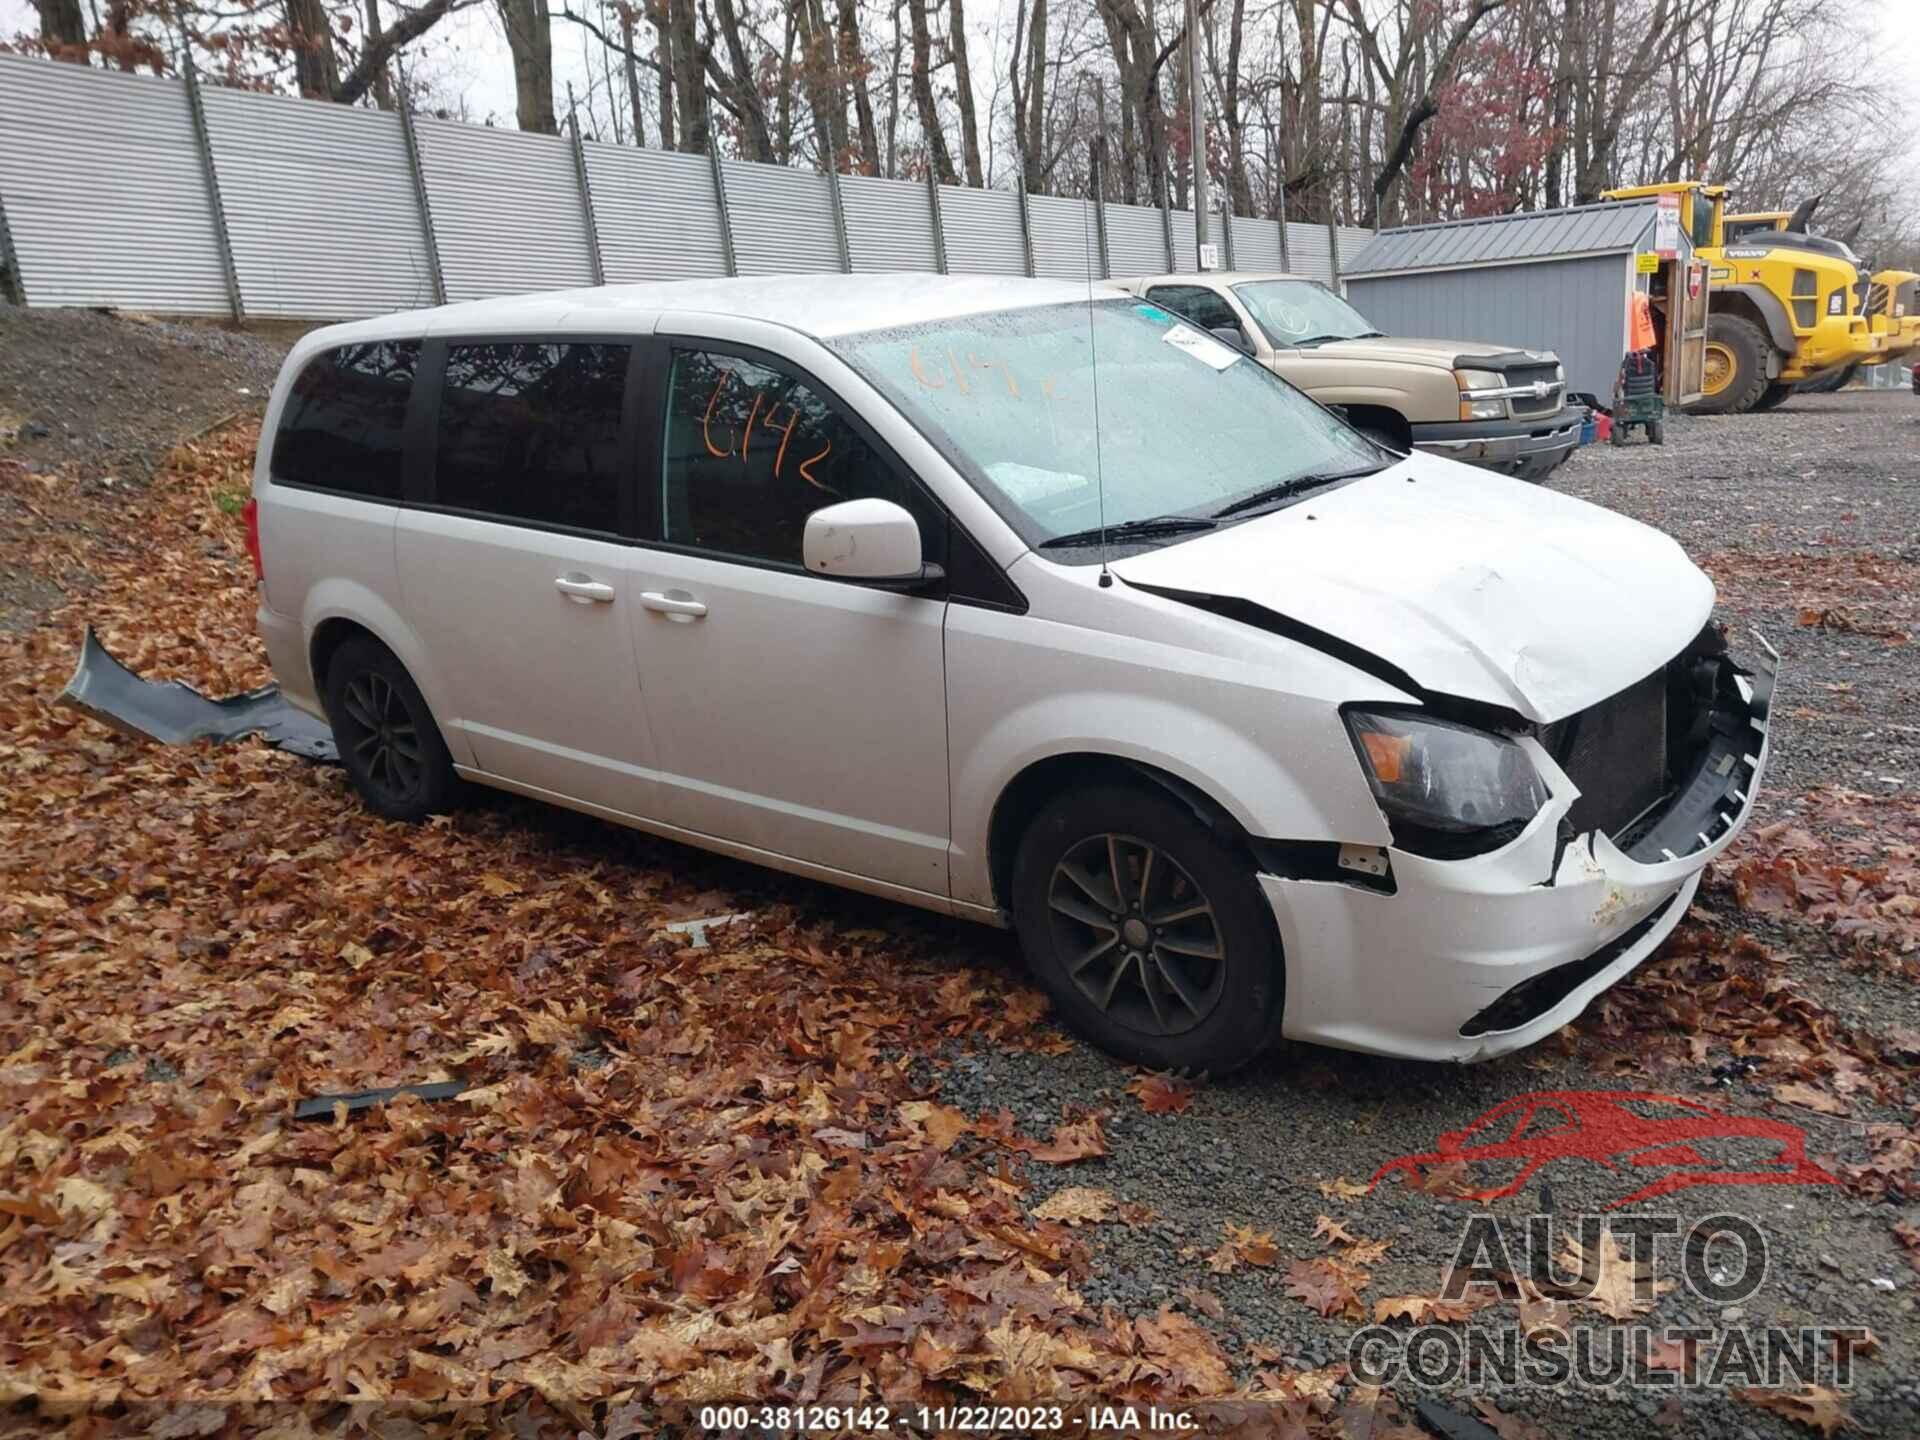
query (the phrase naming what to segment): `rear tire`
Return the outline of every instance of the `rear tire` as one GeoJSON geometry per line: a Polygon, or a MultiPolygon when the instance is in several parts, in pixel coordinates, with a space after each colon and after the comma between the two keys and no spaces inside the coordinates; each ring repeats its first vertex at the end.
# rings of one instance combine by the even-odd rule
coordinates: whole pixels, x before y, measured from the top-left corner
{"type": "Polygon", "coordinates": [[[459,790],[449,753],[423,696],[398,658],[386,647],[368,636],[357,636],[342,643],[328,664],[324,703],[343,765],[368,808],[386,818],[414,823],[451,808],[459,790]]]}
{"type": "Polygon", "coordinates": [[[1708,363],[1703,385],[1714,387],[1691,408],[1695,414],[1739,414],[1754,408],[1767,386],[1766,359],[1771,350],[1771,342],[1759,326],[1739,315],[1709,315],[1707,337],[1708,363]]]}
{"type": "Polygon", "coordinates": [[[1013,916],[1029,965],[1068,1025],[1094,1044],[1124,1059],[1153,1067],[1223,1073],[1256,1058],[1276,1031],[1283,1000],[1283,964],[1275,919],[1254,878],[1252,865],[1220,824],[1208,827],[1187,805],[1153,786],[1108,782],[1060,795],[1038,812],[1019,844],[1013,875],[1013,916]]]}
{"type": "Polygon", "coordinates": [[[1647,423],[1647,431],[1650,442],[1656,446],[1664,446],[1665,433],[1664,420],[1654,420],[1647,423]]]}
{"type": "Polygon", "coordinates": [[[1834,393],[1843,389],[1852,381],[1860,365],[1856,362],[1819,376],[1814,380],[1797,387],[1802,393],[1813,394],[1834,393]]]}
{"type": "Polygon", "coordinates": [[[1800,388],[1790,384],[1772,382],[1767,386],[1753,407],[1754,412],[1763,412],[1771,410],[1782,404],[1800,388]]]}

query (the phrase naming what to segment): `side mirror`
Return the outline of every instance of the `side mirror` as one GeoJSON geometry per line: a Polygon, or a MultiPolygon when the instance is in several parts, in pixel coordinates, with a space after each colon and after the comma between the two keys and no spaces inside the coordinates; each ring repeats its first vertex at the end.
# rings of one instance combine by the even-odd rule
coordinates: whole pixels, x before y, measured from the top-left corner
{"type": "Polygon", "coordinates": [[[945,577],[940,566],[922,562],[921,540],[916,520],[904,507],[887,500],[867,497],[825,507],[807,516],[803,537],[803,563],[806,571],[884,588],[914,589],[945,577]]]}
{"type": "Polygon", "coordinates": [[[1216,338],[1245,353],[1252,353],[1251,347],[1241,327],[1237,325],[1212,327],[1209,332],[1216,338]]]}

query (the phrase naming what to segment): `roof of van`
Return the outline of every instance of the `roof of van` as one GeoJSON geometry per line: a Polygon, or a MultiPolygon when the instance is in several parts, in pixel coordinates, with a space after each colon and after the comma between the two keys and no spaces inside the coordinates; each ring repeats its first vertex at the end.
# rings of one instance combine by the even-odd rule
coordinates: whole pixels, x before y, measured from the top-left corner
{"type": "Polygon", "coordinates": [[[1087,301],[1090,287],[1084,282],[989,276],[894,272],[875,274],[824,274],[689,280],[604,286],[515,295],[392,314],[335,328],[334,338],[389,338],[504,325],[535,327],[566,322],[576,330],[584,319],[603,315],[610,329],[646,331],[654,315],[668,310],[758,318],[818,337],[829,337],[1007,309],[1087,301]]]}

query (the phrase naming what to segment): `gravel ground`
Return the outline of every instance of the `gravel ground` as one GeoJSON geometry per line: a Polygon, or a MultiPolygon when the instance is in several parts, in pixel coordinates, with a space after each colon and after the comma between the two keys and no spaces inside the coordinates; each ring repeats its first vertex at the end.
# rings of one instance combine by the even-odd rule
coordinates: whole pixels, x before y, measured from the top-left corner
{"type": "Polygon", "coordinates": [[[1666,445],[1595,446],[1581,453],[1551,479],[1555,488],[1642,519],[1672,534],[1717,580],[1727,617],[1761,631],[1782,652],[1785,714],[1769,779],[1769,806],[1779,806],[1816,785],[1835,784],[1882,794],[1920,787],[1920,671],[1913,647],[1847,629],[1803,625],[1802,609],[1840,609],[1843,624],[1891,628],[1920,638],[1920,399],[1903,392],[1857,390],[1834,395],[1797,397],[1773,412],[1734,417],[1671,417],[1666,445]]]}
{"type": "MultiPolygon", "coordinates": [[[[1504,1099],[1534,1091],[1640,1088],[1707,1098],[1738,1114],[1788,1119],[1806,1129],[1810,1154],[1865,1160],[1865,1123],[1907,1124],[1918,1094],[1855,1101],[1847,1118],[1786,1109],[1732,1063],[1647,1075],[1558,1039],[1504,1060],[1465,1069],[1389,1061],[1294,1045],[1226,1081],[1198,1085],[1183,1113],[1150,1114],[1127,1088],[1137,1075],[1076,1041],[1049,1055],[965,1050],[928,1058],[929,1087],[972,1116],[1010,1110],[1024,1133],[1046,1136],[1070,1109],[1102,1111],[1111,1154],[1069,1166],[1028,1165],[1032,1206],[1066,1186],[1099,1187],[1140,1208],[1082,1230],[1094,1258],[1080,1286],[1089,1300],[1140,1314],[1170,1303],[1216,1331],[1246,1380],[1256,1371],[1313,1370],[1345,1359],[1357,1322],[1322,1317],[1287,1292],[1287,1263],[1334,1253],[1313,1231],[1326,1215],[1359,1239],[1386,1242],[1363,1297],[1432,1296],[1476,1206],[1388,1182],[1360,1195],[1320,1187],[1367,1179],[1393,1157],[1424,1151],[1504,1099]],[[1278,1261],[1217,1273],[1207,1265],[1229,1224],[1272,1234],[1278,1261]]],[[[1727,614],[1765,632],[1784,653],[1786,684],[1764,818],[1798,818],[1806,792],[1823,784],[1910,798],[1920,777],[1919,666],[1893,633],[1920,630],[1920,402],[1908,395],[1855,393],[1798,400],[1767,416],[1670,420],[1667,446],[1587,450],[1551,479],[1554,487],[1665,527],[1717,578],[1727,614]]],[[[118,467],[264,394],[285,343],[203,326],[128,325],[84,312],[30,320],[0,308],[0,423],[48,426],[10,453],[40,466],[118,467]]],[[[1635,1209],[1692,1221],[1720,1211],[1751,1217],[1767,1235],[1769,1269],[1759,1292],[1730,1309],[1675,1286],[1645,1318],[1655,1325],[1870,1325],[1881,1348],[1861,1366],[1851,1398],[1853,1416],[1882,1436],[1920,1435],[1920,1277],[1892,1237],[1893,1221],[1920,1222],[1920,1207],[1868,1202],[1837,1186],[1693,1188],[1635,1209]]],[[[651,842],[637,849],[599,823],[495,796],[532,831],[699,877],[719,914],[781,899],[848,927],[931,930],[957,966],[1017,967],[1010,937],[651,842]]],[[[1807,1433],[1764,1411],[1711,1392],[1663,1408],[1665,1395],[1627,1388],[1607,1393],[1531,1392],[1496,1397],[1555,1437],[1778,1437],[1807,1433]]],[[[1844,1022],[1874,1030],[1920,1026],[1920,988],[1891,968],[1864,967],[1824,931],[1802,923],[1755,925],[1721,885],[1704,892],[1703,910],[1730,931],[1747,929],[1784,958],[1783,974],[1844,1022]]],[[[1490,1213],[1521,1222],[1538,1209],[1566,1224],[1620,1196],[1619,1177],[1584,1161],[1562,1161],[1490,1213]]],[[[1516,1320],[1506,1302],[1475,1314],[1467,1328],[1490,1334],[1516,1320]]],[[[1662,1281],[1681,1278],[1674,1244],[1665,1241],[1654,1270],[1662,1281]]],[[[1467,1409],[1467,1387],[1440,1383],[1432,1391],[1467,1409]]]]}

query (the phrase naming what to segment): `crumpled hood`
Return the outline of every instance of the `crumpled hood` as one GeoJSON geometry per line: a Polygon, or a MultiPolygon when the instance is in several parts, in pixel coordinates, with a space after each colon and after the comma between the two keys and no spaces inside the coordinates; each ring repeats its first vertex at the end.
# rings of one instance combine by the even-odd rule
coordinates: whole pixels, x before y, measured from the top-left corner
{"type": "Polygon", "coordinates": [[[1307,498],[1272,515],[1111,563],[1111,570],[1132,585],[1245,601],[1344,641],[1403,671],[1426,691],[1508,707],[1535,722],[1552,722],[1586,708],[1642,679],[1679,653],[1707,622],[1715,598],[1712,583],[1667,535],[1616,513],[1522,482],[1419,453],[1377,474],[1307,498]]]}
{"type": "Polygon", "coordinates": [[[1318,356],[1330,356],[1425,365],[1451,370],[1457,357],[1472,356],[1513,355],[1515,346],[1483,342],[1391,336],[1332,341],[1313,347],[1308,353],[1318,356]]]}

